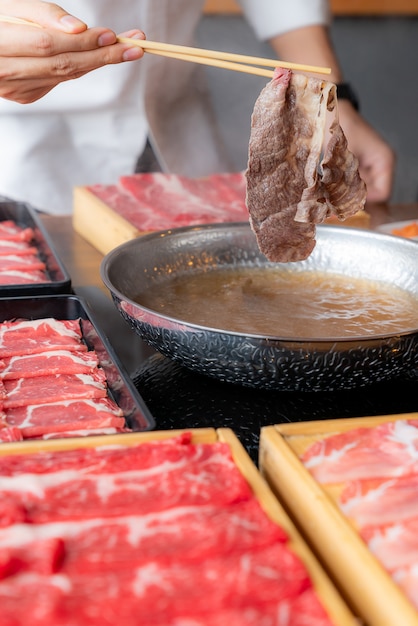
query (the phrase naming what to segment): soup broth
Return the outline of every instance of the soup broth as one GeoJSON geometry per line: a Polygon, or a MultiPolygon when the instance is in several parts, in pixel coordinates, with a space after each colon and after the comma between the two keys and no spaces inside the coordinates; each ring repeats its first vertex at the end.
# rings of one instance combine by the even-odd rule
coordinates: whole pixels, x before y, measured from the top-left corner
{"type": "Polygon", "coordinates": [[[365,279],[318,271],[288,272],[274,268],[248,268],[216,269],[208,271],[185,273],[156,284],[137,296],[137,302],[150,309],[173,318],[203,326],[247,334],[293,338],[320,338],[366,336],[380,334],[394,334],[418,328],[418,298],[393,286],[365,279]]]}

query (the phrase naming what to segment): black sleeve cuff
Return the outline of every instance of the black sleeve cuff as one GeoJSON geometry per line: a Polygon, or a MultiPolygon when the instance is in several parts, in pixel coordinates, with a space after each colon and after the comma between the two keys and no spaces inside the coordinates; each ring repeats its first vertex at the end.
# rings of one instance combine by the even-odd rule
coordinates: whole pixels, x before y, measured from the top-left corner
{"type": "Polygon", "coordinates": [[[349,83],[340,83],[336,85],[337,91],[337,98],[341,100],[348,100],[358,112],[360,108],[359,100],[357,95],[349,83]]]}

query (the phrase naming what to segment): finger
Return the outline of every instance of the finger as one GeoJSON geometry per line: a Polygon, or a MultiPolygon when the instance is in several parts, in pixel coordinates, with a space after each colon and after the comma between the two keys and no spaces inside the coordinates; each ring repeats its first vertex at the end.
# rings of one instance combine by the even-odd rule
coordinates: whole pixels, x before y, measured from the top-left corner
{"type": "Polygon", "coordinates": [[[20,0],[17,2],[14,0],[2,0],[0,3],[0,12],[6,15],[10,15],[31,21],[44,27],[48,27],[69,33],[78,33],[86,30],[87,26],[83,21],[68,13],[62,8],[56,4],[51,3],[38,0],[20,0]]]}
{"type": "Polygon", "coordinates": [[[15,80],[6,83],[2,82],[0,86],[0,98],[23,104],[30,104],[41,98],[54,88],[59,83],[56,81],[54,82],[50,80],[46,81],[30,81],[26,80],[22,81],[13,81],[15,80]]]}
{"type": "Polygon", "coordinates": [[[116,35],[110,30],[103,28],[92,28],[78,34],[69,34],[50,29],[38,29],[12,24],[0,24],[0,55],[6,57],[46,57],[68,52],[82,52],[117,43],[116,35]]]}
{"type": "Polygon", "coordinates": [[[380,202],[387,201],[390,197],[392,186],[392,177],[391,170],[385,167],[380,168],[378,167],[369,167],[367,168],[360,168],[360,173],[367,187],[367,199],[371,202],[380,202]]]}
{"type": "Polygon", "coordinates": [[[119,34],[118,37],[122,37],[126,38],[137,39],[145,40],[146,36],[144,32],[138,29],[133,29],[135,30],[130,30],[119,34]]]}
{"type": "MultiPolygon", "coordinates": [[[[73,34],[62,33],[49,29],[38,29],[19,25],[0,22],[0,56],[13,58],[17,57],[50,56],[66,52],[81,52],[115,44],[117,40],[115,33],[109,29],[98,27],[89,29],[81,33],[73,34]]],[[[137,30],[131,30],[125,35],[133,39],[145,39],[144,32],[137,30]]],[[[136,48],[140,50],[140,54],[131,53],[133,58],[141,58],[143,55],[140,48],[122,42],[119,46],[124,46],[123,50],[136,48]]]]}
{"type": "Polygon", "coordinates": [[[62,53],[44,58],[30,57],[21,57],[13,59],[0,59],[0,76],[3,81],[19,81],[30,80],[60,82],[75,79],[91,71],[109,64],[115,64],[140,58],[144,51],[136,46],[132,48],[125,44],[116,44],[92,50],[80,52],[62,53]]]}

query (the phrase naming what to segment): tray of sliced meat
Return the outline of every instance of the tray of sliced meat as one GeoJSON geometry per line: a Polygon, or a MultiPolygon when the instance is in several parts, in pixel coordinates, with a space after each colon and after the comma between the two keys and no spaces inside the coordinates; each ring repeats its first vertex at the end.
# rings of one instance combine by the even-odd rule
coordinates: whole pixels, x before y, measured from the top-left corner
{"type": "Polygon", "coordinates": [[[19,297],[0,300],[0,441],[9,441],[86,436],[148,430],[154,427],[154,421],[145,404],[107,341],[100,331],[83,301],[76,296],[55,294],[50,296],[19,297]]]}
{"type": "MultiPolygon", "coordinates": [[[[243,172],[215,174],[199,179],[193,179],[177,175],[157,172],[152,173],[121,176],[116,185],[97,185],[74,188],[73,227],[78,233],[102,253],[106,254],[119,245],[146,233],[181,227],[213,223],[248,221],[249,217],[246,202],[246,180],[243,172]]],[[[343,222],[333,216],[329,217],[327,221],[332,224],[343,224],[356,227],[368,228],[370,224],[369,216],[362,208],[354,216],[350,216],[343,222]]]]}
{"type": "Polygon", "coordinates": [[[231,429],[209,429],[185,431],[164,431],[62,441],[35,442],[23,448],[23,443],[12,444],[0,448],[0,495],[8,505],[1,510],[0,545],[2,560],[0,595],[3,623],[26,626],[28,615],[37,613],[36,625],[71,624],[94,626],[109,624],[166,626],[185,623],[195,626],[213,626],[221,624],[267,625],[353,626],[358,623],[285,512],[256,469],[231,429]]]}
{"type": "Polygon", "coordinates": [[[47,233],[33,208],[26,203],[13,201],[0,195],[0,297],[62,293],[71,293],[71,280],[69,275],[58,256],[47,233]]]}
{"type": "Polygon", "coordinates": [[[282,500],[321,560],[325,563],[337,585],[351,602],[364,622],[372,626],[418,625],[418,596],[417,592],[418,552],[417,530],[418,508],[418,413],[405,414],[275,425],[262,428],[260,443],[260,469],[278,496],[282,500]]]}

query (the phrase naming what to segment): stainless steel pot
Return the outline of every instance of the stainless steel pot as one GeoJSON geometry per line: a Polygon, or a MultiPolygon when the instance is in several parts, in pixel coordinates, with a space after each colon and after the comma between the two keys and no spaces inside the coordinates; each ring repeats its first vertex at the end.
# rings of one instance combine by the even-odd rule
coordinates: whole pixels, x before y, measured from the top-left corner
{"type": "MultiPolygon", "coordinates": [[[[206,266],[238,267],[271,265],[259,251],[254,235],[247,222],[184,228],[150,234],[128,242],[111,251],[102,262],[101,276],[121,314],[144,340],[163,354],[190,369],[226,382],[258,388],[295,391],[312,391],[349,389],[400,377],[415,375],[418,361],[418,329],[408,329],[395,335],[323,339],[312,337],[297,338],[251,335],[192,324],[148,309],[135,300],[137,294],[156,282],[163,282],[179,273],[200,271],[206,266]]],[[[412,241],[370,231],[336,226],[320,226],[317,230],[317,243],[313,253],[306,261],[291,264],[292,270],[310,269],[330,271],[380,281],[403,288],[418,298],[418,244],[412,241]]]]}

